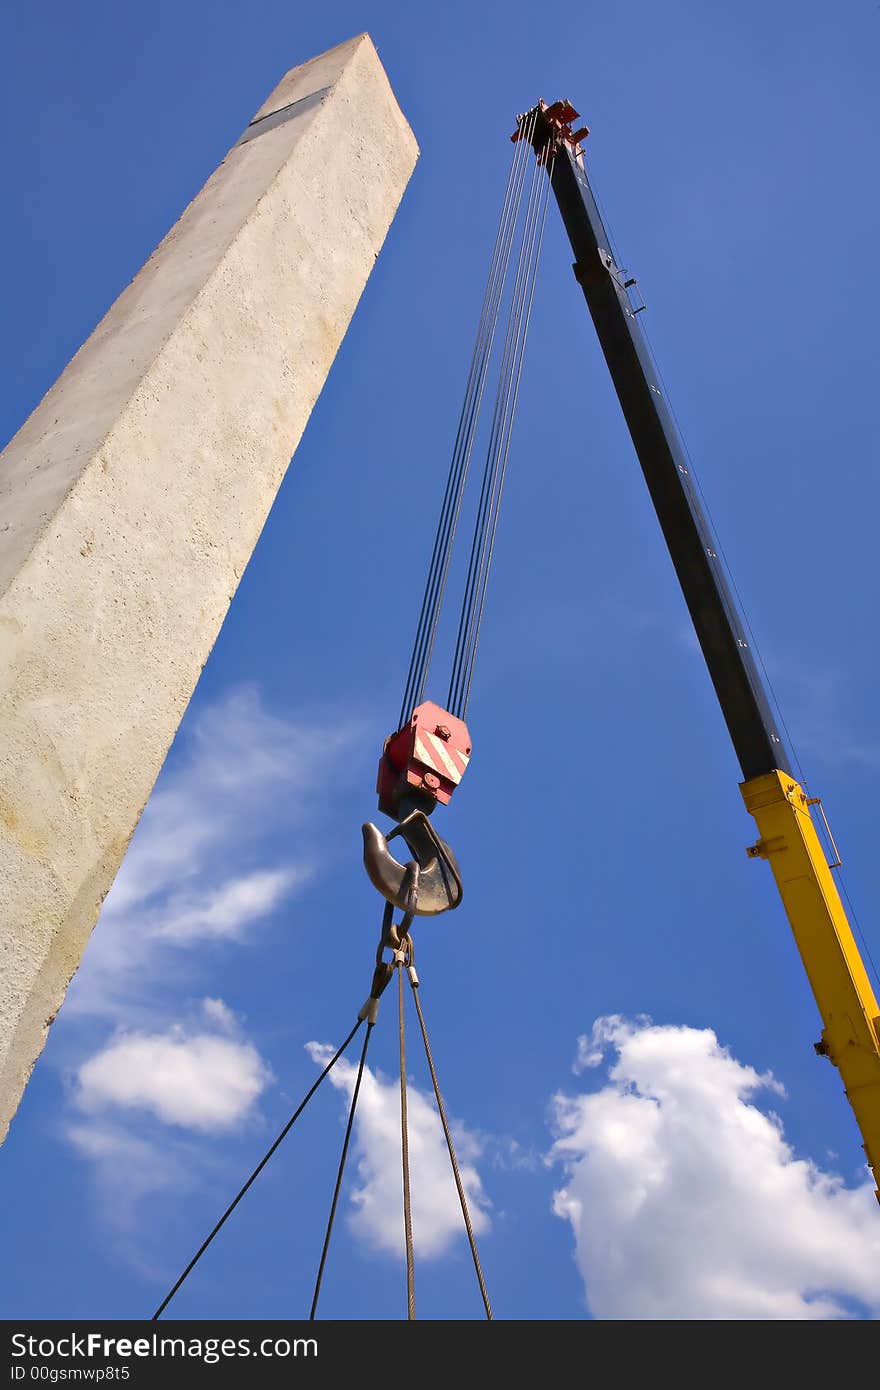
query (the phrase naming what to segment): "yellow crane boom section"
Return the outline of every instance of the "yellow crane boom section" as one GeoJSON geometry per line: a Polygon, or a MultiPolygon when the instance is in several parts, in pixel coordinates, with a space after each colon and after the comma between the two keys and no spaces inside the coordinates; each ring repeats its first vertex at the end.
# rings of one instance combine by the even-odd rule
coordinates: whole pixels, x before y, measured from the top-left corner
{"type": "Polygon", "coordinates": [[[810,811],[811,799],[789,774],[776,770],[741,783],[741,790],[746,807],[757,823],[760,839],[747,850],[749,856],[769,860],[824,1026],[816,1051],[830,1059],[838,1068],[859,1127],[880,1200],[880,1010],[810,811]]]}

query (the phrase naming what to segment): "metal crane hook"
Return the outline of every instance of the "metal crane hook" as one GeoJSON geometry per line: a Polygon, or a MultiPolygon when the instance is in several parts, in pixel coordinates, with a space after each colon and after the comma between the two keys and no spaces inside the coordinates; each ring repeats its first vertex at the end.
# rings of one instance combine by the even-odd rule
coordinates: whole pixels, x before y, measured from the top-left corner
{"type": "Polygon", "coordinates": [[[386,900],[405,912],[413,910],[416,915],[435,915],[455,908],[460,904],[463,893],[462,882],[457,862],[450,848],[437,834],[424,812],[416,809],[387,835],[370,822],[363,824],[364,863],[369,877],[374,886],[386,900]],[[417,903],[411,908],[412,868],[393,859],[387,843],[398,834],[404,839],[419,869],[417,903]]]}

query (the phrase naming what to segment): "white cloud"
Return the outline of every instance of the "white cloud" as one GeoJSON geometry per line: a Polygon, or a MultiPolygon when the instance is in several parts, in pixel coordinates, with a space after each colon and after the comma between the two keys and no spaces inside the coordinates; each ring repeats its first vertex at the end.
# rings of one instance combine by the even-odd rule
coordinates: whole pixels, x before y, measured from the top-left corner
{"type": "Polygon", "coordinates": [[[864,717],[855,700],[854,693],[856,685],[852,671],[847,672],[838,667],[823,667],[812,660],[804,662],[796,657],[780,665],[779,680],[785,683],[790,726],[797,736],[798,750],[836,769],[846,762],[875,772],[880,766],[880,743],[864,727],[864,717]]]}
{"type": "Polygon", "coordinates": [[[775,1081],[730,1056],[711,1031],[679,1026],[653,1026],[647,1018],[632,1022],[616,1016],[598,1020],[590,1037],[579,1039],[577,1070],[597,1066],[612,1052],[606,1083],[597,1091],[553,1098],[557,1138],[550,1158],[564,1166],[565,1184],[554,1196],[554,1212],[570,1222],[575,1238],[577,1261],[593,1316],[605,1319],[809,1319],[848,1316],[847,1299],[879,1314],[880,1227],[871,1183],[850,1189],[840,1179],[793,1155],[778,1118],[757,1108],[752,1099],[763,1090],[782,1091],[775,1081]]]}
{"type": "Polygon", "coordinates": [[[182,758],[164,771],[142,817],[131,846],[105,905],[105,911],[118,915],[197,878],[212,863],[223,863],[226,851],[254,840],[282,816],[288,821],[297,814],[297,802],[304,788],[314,784],[327,757],[336,755],[346,736],[339,730],[318,729],[279,718],[265,709],[255,688],[238,688],[215,705],[202,710],[184,726],[182,758]]]}
{"type": "Polygon", "coordinates": [[[223,1032],[232,1033],[236,1032],[238,1027],[238,1021],[235,1014],[221,998],[207,997],[202,1000],[202,1009],[205,1016],[218,1028],[223,1032]]]}
{"type": "MultiPolygon", "coordinates": [[[[354,1129],[359,1178],[351,1197],[353,1208],[350,1218],[351,1231],[373,1249],[403,1257],[401,1149],[399,1081],[385,1081],[365,1068],[354,1129]]],[[[443,1255],[464,1232],[462,1215],[440,1120],[431,1098],[414,1085],[407,1085],[409,1148],[414,1236],[420,1257],[431,1258],[443,1255]]],[[[475,1232],[478,1236],[489,1228],[488,1202],[475,1162],[481,1153],[479,1140],[460,1125],[453,1127],[457,1157],[475,1232]]],[[[329,1075],[329,1080],[350,1099],[358,1067],[342,1058],[329,1075]]],[[[314,1062],[325,1066],[335,1049],[311,1042],[306,1047],[314,1062]]]]}
{"type": "Polygon", "coordinates": [[[204,938],[227,939],[240,939],[244,929],[268,915],[306,875],[289,870],[266,870],[227,880],[217,890],[181,898],[171,898],[157,921],[157,936],[181,944],[204,938]]]}
{"type": "Polygon", "coordinates": [[[213,1183],[231,1185],[237,1175],[225,1161],[224,1148],[207,1147],[202,1136],[163,1127],[148,1134],[134,1132],[126,1117],[88,1115],[67,1123],[61,1133],[76,1155],[86,1163],[85,1178],[90,1188],[95,1226],[109,1239],[111,1257],[134,1270],[151,1285],[167,1288],[170,1274],[179,1272],[169,1266],[169,1252],[179,1248],[180,1237],[180,1207],[210,1174],[213,1183]]]}
{"type": "Polygon", "coordinates": [[[77,1076],[76,1105],[89,1114],[110,1109],[147,1111],[166,1124],[201,1131],[223,1131],[238,1125],[250,1112],[269,1079],[270,1072],[253,1045],[210,1034],[186,1035],[179,1029],[151,1035],[136,1034],[119,1036],[80,1066],[77,1076]]]}
{"type": "Polygon", "coordinates": [[[69,991],[63,1018],[93,1014],[119,1022],[146,1008],[146,986],[158,977],[167,978],[169,955],[212,941],[241,941],[310,878],[315,865],[304,828],[304,795],[323,780],[353,736],[351,726],[318,727],[279,718],[265,709],[256,690],[243,687],[186,720],[173,753],[144,812],[69,991]],[[299,826],[295,859],[290,853],[290,829],[299,826]]]}
{"type": "Polygon", "coordinates": [[[128,1262],[153,1277],[154,1272],[145,1260],[144,1244],[137,1235],[144,1203],[171,1193],[182,1194],[191,1189],[196,1170],[189,1156],[176,1144],[161,1143],[130,1133],[126,1128],[91,1118],[87,1121],[67,1125],[63,1136],[90,1166],[90,1175],[100,1195],[95,1207],[103,1224],[111,1227],[128,1262]]]}
{"type": "Polygon", "coordinates": [[[164,1224],[176,1221],[180,1196],[197,1185],[220,1157],[207,1137],[217,1131],[229,1133],[253,1112],[271,1076],[256,1047],[243,1036],[236,1014],[223,999],[201,995],[218,988],[217,973],[230,968],[230,952],[253,935],[312,875],[318,836],[325,831],[314,804],[326,806],[326,799],[309,795],[329,784],[345,787],[340,758],[359,734],[351,718],[321,725],[278,717],[266,710],[255,688],[237,688],[211,706],[192,706],[145,810],[70,989],[61,1020],[66,1071],[73,1076],[68,1117],[58,1131],[87,1165],[97,1216],[113,1231],[115,1253],[145,1271],[145,1243],[156,1247],[153,1273],[164,1266],[155,1237],[164,1224]]]}
{"type": "Polygon", "coordinates": [[[511,1136],[499,1135],[481,1135],[481,1142],[484,1153],[487,1153],[494,1168],[500,1171],[515,1172],[538,1172],[542,1167],[542,1153],[531,1145],[525,1146],[511,1136]]]}

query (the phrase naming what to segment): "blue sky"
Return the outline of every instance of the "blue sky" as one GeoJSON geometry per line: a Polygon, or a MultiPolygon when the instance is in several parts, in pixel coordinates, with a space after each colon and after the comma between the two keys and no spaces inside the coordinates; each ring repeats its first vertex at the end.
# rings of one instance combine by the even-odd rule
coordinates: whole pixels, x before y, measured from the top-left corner
{"type": "MultiPolygon", "coordinates": [[[[876,59],[880,8],[871,0],[828,6],[697,3],[593,5],[561,17],[500,4],[314,6],[136,3],[110,8],[90,3],[19,10],[0,49],[6,117],[1,439],[10,438],[290,65],[368,28],[423,150],[414,178],[192,702],[117,884],[1,1154],[6,1236],[0,1303],[5,1317],[147,1316],[313,1077],[321,1046],[343,1037],[368,985],[380,912],[360,864],[360,822],[373,814],[375,760],[398,707],[506,171],[513,116],[540,98],[570,97],[590,126],[589,165],[624,262],[640,278],[652,342],[802,763],[829,810],[864,933],[880,961],[874,786],[877,777],[876,354],[870,266],[878,240],[876,59]]],[[[736,765],[551,206],[470,720],[475,758],[441,826],[462,861],[467,899],[455,917],[421,922],[417,941],[424,1006],[477,1207],[484,1267],[498,1316],[525,1319],[637,1316],[875,1316],[880,1223],[838,1076],[812,1054],[821,1027],[766,865],[750,863],[736,765]]],[[[168,1312],[206,1318],[299,1316],[307,1311],[344,1116],[346,1073],[317,1100],[168,1312]]],[[[325,1317],[403,1317],[397,1166],[385,1121],[396,1102],[394,1006],[384,1003],[349,1187],[321,1298],[325,1317]]],[[[422,1317],[480,1316],[468,1255],[452,1221],[415,1032],[409,1046],[417,1133],[417,1292],[422,1317]]]]}

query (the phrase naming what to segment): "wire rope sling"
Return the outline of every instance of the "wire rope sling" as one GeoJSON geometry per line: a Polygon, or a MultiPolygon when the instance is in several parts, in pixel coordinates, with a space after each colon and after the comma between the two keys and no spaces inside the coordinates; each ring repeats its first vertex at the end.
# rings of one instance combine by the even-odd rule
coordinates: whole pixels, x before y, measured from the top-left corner
{"type": "Polygon", "coordinates": [[[408,1137],[404,973],[410,987],[486,1319],[493,1315],[420,997],[411,929],[415,918],[454,910],[462,903],[463,885],[455,855],[429,819],[438,805],[447,806],[469,763],[473,746],[466,723],[508,462],[551,184],[555,142],[536,143],[537,107],[519,120],[442,502],[396,728],[385,741],[378,772],[379,809],[398,823],[387,833],[371,822],[363,826],[364,864],[370,879],[385,901],[371,989],[350,1032],[153,1314],[158,1320],[362,1027],[363,1040],[312,1298],[309,1318],[315,1320],[372,1032],[377,1024],[380,997],[397,973],[403,1204],[408,1319],[415,1319],[415,1258],[408,1137]],[[444,706],[426,698],[441,612],[493,355],[497,370],[484,460],[451,657],[444,706]],[[404,863],[394,857],[390,845],[399,836],[411,855],[404,863]],[[504,323],[500,356],[494,352],[500,322],[504,323]]]}

